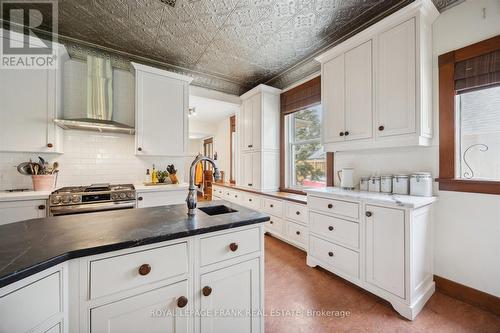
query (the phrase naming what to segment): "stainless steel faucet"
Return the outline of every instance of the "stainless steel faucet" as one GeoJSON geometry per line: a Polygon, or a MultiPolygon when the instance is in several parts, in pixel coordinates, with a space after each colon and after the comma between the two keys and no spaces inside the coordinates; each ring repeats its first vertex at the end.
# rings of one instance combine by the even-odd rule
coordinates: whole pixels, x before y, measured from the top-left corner
{"type": "Polygon", "coordinates": [[[192,163],[190,167],[189,178],[189,190],[188,195],[186,199],[188,210],[188,215],[195,215],[197,204],[197,190],[195,184],[195,176],[196,166],[199,162],[203,161],[207,161],[213,165],[214,169],[214,180],[220,180],[221,176],[220,172],[214,160],[206,156],[199,154],[192,163]]]}

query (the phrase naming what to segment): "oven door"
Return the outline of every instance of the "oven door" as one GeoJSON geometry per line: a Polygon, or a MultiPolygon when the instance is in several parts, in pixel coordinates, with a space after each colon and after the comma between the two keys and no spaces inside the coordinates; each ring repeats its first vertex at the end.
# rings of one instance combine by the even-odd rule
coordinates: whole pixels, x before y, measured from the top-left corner
{"type": "Polygon", "coordinates": [[[50,207],[49,212],[50,216],[57,216],[77,214],[95,212],[117,210],[130,209],[135,208],[136,204],[135,200],[129,200],[125,201],[109,202],[94,203],[90,203],[77,205],[61,206],[56,206],[50,207]]]}

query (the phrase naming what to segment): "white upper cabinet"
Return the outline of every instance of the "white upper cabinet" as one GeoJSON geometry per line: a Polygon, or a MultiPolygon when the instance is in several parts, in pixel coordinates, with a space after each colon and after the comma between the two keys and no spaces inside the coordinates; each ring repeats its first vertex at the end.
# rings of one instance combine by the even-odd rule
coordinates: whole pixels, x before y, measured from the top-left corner
{"type": "Polygon", "coordinates": [[[432,137],[432,55],[431,26],[438,13],[431,0],[418,0],[333,48],[316,59],[322,63],[323,143],[326,151],[338,151],[403,146],[430,145],[432,137]]]}
{"type": "MultiPolygon", "coordinates": [[[[56,126],[54,119],[62,113],[61,106],[61,84],[63,63],[68,57],[64,46],[54,43],[54,47],[58,48],[58,64],[57,69],[0,69],[0,151],[25,152],[62,153],[62,129],[56,126]]],[[[22,35],[11,32],[10,39],[22,41],[22,35]]],[[[3,42],[7,43],[6,35],[3,42]]]]}
{"type": "Polygon", "coordinates": [[[378,77],[377,136],[388,136],[415,133],[416,129],[416,111],[415,94],[416,90],[415,33],[415,19],[413,18],[380,34],[378,40],[379,45],[378,50],[378,77]]]}
{"type": "Polygon", "coordinates": [[[155,68],[133,63],[135,69],[136,91],[136,154],[154,156],[185,156],[187,152],[188,132],[188,120],[187,116],[188,110],[189,84],[192,79],[188,77],[155,68]]]}

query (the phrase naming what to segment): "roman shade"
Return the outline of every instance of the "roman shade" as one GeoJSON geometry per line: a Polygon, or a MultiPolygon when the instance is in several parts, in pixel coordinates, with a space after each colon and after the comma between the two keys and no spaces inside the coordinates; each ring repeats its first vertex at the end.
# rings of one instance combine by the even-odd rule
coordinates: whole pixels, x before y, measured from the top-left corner
{"type": "Polygon", "coordinates": [[[461,61],[455,63],[455,89],[457,93],[462,93],[479,88],[496,85],[500,85],[500,50],[496,50],[485,54],[461,61]]]}
{"type": "Polygon", "coordinates": [[[321,77],[319,76],[304,83],[281,94],[281,110],[282,114],[287,114],[295,112],[305,108],[320,104],[321,102],[321,77]]]}

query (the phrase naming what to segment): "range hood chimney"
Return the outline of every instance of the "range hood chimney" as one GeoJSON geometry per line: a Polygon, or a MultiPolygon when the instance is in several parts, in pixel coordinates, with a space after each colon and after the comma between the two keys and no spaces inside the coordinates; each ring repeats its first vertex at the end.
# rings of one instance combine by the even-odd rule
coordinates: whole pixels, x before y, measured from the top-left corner
{"type": "Polygon", "coordinates": [[[115,132],[131,134],[135,134],[135,129],[127,125],[112,120],[113,112],[113,74],[110,60],[92,56],[87,56],[87,88],[86,113],[82,118],[66,119],[56,119],[54,120],[57,125],[65,129],[69,129],[90,130],[100,132],[115,132]]]}

